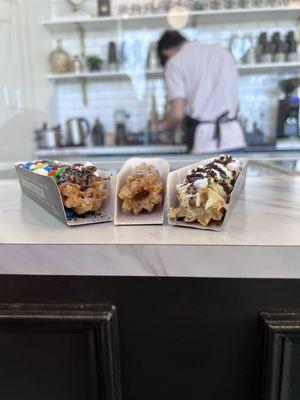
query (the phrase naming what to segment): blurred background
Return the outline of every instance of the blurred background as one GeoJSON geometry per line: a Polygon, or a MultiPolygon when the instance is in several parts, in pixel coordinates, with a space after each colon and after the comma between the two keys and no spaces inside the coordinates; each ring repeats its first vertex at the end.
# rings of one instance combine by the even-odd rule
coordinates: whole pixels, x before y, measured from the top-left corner
{"type": "Polygon", "coordinates": [[[247,151],[256,152],[296,151],[300,149],[299,122],[299,94],[298,90],[300,73],[299,43],[300,33],[300,2],[289,0],[154,0],[135,0],[131,1],[111,0],[0,0],[0,55],[0,161],[11,161],[40,158],[65,159],[96,159],[106,156],[120,156],[148,154],[186,154],[186,146],[184,136],[180,128],[164,130],[164,118],[168,105],[163,70],[156,53],[157,42],[164,29],[179,29],[188,39],[208,43],[219,43],[230,51],[235,60],[239,75],[239,117],[247,142],[247,151]]]}

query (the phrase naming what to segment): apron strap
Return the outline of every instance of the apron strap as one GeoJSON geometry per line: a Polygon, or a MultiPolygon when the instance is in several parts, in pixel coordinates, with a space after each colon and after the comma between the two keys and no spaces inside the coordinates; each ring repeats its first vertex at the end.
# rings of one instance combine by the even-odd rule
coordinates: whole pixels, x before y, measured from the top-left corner
{"type": "Polygon", "coordinates": [[[186,115],[184,119],[183,125],[185,136],[185,142],[187,145],[187,153],[190,153],[194,145],[195,133],[198,126],[201,122],[198,120],[186,115]]]}
{"type": "Polygon", "coordinates": [[[221,137],[221,123],[228,122],[229,122],[228,117],[229,112],[227,111],[223,113],[218,117],[216,118],[215,123],[215,129],[214,138],[217,142],[217,146],[218,148],[220,147],[221,137]]]}

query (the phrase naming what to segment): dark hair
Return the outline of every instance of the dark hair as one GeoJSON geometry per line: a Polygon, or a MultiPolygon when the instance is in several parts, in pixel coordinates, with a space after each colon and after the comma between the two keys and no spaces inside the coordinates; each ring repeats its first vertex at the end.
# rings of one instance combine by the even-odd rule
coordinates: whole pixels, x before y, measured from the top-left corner
{"type": "Polygon", "coordinates": [[[186,38],[177,31],[171,30],[166,30],[158,42],[157,48],[158,56],[162,65],[164,66],[166,64],[167,58],[163,55],[163,51],[166,50],[177,47],[181,44],[186,41],[186,38]]]}

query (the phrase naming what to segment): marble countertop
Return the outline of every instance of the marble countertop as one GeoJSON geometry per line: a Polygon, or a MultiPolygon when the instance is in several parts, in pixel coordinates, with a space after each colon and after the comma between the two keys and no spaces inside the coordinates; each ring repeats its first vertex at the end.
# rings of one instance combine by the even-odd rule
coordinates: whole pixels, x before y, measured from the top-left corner
{"type": "Polygon", "coordinates": [[[0,244],[82,244],[107,245],[112,244],[119,245],[136,244],[159,245],[221,245],[242,246],[247,245],[262,246],[266,245],[277,246],[300,246],[300,177],[279,177],[248,177],[245,189],[234,208],[229,220],[221,232],[202,231],[170,226],[137,226],[115,227],[112,223],[108,223],[69,228],[25,196],[21,194],[17,180],[0,180],[0,244]]]}
{"type": "Polygon", "coordinates": [[[0,255],[0,273],[25,274],[51,274],[151,276],[177,276],[196,277],[200,276],[300,278],[300,175],[288,173],[272,167],[271,172],[260,174],[250,173],[246,181],[246,186],[222,232],[213,232],[167,226],[127,226],[116,227],[111,223],[69,228],[21,193],[17,179],[0,179],[0,255]]]}

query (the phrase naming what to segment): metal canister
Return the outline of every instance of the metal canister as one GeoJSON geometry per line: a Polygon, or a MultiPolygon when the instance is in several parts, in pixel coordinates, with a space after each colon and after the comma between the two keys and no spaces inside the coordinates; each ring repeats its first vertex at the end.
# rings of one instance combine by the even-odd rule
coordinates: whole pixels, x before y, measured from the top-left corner
{"type": "Polygon", "coordinates": [[[49,149],[56,148],[61,146],[61,129],[59,125],[51,128],[48,128],[47,124],[45,123],[44,123],[41,129],[36,130],[35,133],[35,137],[37,145],[38,148],[45,149],[49,149]]]}

